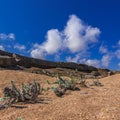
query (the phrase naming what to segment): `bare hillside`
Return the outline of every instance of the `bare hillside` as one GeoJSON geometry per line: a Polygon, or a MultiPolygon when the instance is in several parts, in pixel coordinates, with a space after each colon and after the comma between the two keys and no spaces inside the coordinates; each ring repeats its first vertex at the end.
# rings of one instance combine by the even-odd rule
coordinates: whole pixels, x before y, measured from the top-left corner
{"type": "MultiPolygon", "coordinates": [[[[56,97],[52,91],[45,92],[44,94],[39,96],[39,97],[41,101],[40,103],[32,104],[27,104],[19,103],[9,108],[2,110],[0,110],[0,120],[17,120],[18,117],[20,117],[24,120],[120,120],[120,74],[116,74],[102,79],[99,81],[104,85],[103,87],[99,87],[91,86],[88,88],[83,88],[82,87],[80,91],[68,91],[62,98],[56,97]]],[[[42,86],[46,87],[46,80],[53,81],[55,80],[55,77],[51,77],[43,75],[25,72],[20,71],[8,70],[4,70],[0,71],[0,94],[2,98],[2,90],[5,86],[9,86],[10,84],[10,80],[14,80],[15,84],[18,85],[23,82],[33,81],[34,79],[40,82],[41,82],[42,86]]]]}

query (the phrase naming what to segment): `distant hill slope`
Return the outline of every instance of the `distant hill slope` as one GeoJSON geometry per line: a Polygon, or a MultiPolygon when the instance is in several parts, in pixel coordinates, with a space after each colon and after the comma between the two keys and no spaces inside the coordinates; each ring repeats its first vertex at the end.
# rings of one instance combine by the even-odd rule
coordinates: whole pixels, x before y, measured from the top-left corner
{"type": "Polygon", "coordinates": [[[74,70],[76,69],[82,71],[89,71],[87,72],[95,71],[98,69],[92,66],[89,66],[84,64],[80,64],[69,62],[55,62],[44,60],[32,58],[23,56],[16,54],[11,53],[0,50],[0,55],[3,56],[3,57],[1,57],[0,59],[6,59],[4,58],[8,59],[8,55],[11,59],[12,57],[12,60],[15,59],[14,63],[13,61],[13,66],[14,64],[17,65],[15,64],[20,65],[26,67],[32,67],[47,68],[54,68],[58,67],[63,68],[74,69],[74,70]],[[6,56],[5,58],[4,56],[6,56]]]}
{"type": "Polygon", "coordinates": [[[110,70],[106,69],[99,69],[95,67],[86,65],[84,64],[79,64],[71,62],[55,62],[39,59],[38,59],[27,57],[20,55],[12,53],[11,53],[4,51],[0,50],[0,67],[11,68],[19,66],[21,66],[25,68],[32,68],[32,67],[44,69],[57,68],[69,69],[73,70],[77,72],[78,71],[88,73],[92,73],[94,71],[99,72],[99,74],[103,74],[103,73],[107,74],[110,70]]]}

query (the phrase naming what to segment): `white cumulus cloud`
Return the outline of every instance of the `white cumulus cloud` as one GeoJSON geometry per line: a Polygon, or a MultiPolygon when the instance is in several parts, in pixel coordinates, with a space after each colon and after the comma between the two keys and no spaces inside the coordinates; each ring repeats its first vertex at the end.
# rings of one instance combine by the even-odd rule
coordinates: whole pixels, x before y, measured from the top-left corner
{"type": "Polygon", "coordinates": [[[62,45],[62,41],[60,33],[57,29],[51,29],[53,30],[49,30],[47,34],[47,40],[43,45],[45,51],[49,54],[53,54],[57,52],[61,47],[62,45]]]}
{"type": "Polygon", "coordinates": [[[120,39],[118,42],[118,45],[120,45],[120,39]]]}
{"type": "Polygon", "coordinates": [[[119,68],[120,66],[120,61],[118,64],[119,68]]]}
{"type": "Polygon", "coordinates": [[[34,47],[35,49],[32,50],[31,55],[32,57],[39,58],[43,58],[48,54],[52,54],[56,53],[61,49],[62,45],[62,39],[60,34],[62,34],[56,29],[51,29],[53,30],[49,30],[47,33],[47,37],[46,35],[47,40],[43,43],[39,45],[40,44],[35,44],[34,47]]]}
{"type": "Polygon", "coordinates": [[[25,45],[16,44],[15,46],[14,44],[14,49],[16,49],[20,51],[25,50],[26,49],[25,45]]]}
{"type": "Polygon", "coordinates": [[[66,25],[64,32],[66,40],[65,38],[65,44],[68,49],[72,52],[74,53],[77,52],[84,51],[88,49],[88,45],[92,43],[97,42],[97,37],[99,36],[100,32],[101,31],[97,28],[92,27],[85,24],[84,24],[82,20],[75,15],[71,15],[67,23],[67,27],[66,25]]]}
{"type": "Polygon", "coordinates": [[[34,58],[37,58],[44,59],[44,58],[46,55],[47,54],[43,52],[45,52],[43,47],[38,44],[34,44],[33,49],[31,52],[31,56],[34,58]]]}
{"type": "Polygon", "coordinates": [[[115,53],[114,51],[114,56],[118,58],[116,59],[120,59],[120,40],[118,40],[118,42],[116,46],[113,47],[116,48],[115,53]]]}
{"type": "Polygon", "coordinates": [[[90,65],[88,66],[100,67],[101,65],[101,61],[97,59],[90,59],[82,58],[80,61],[80,63],[90,65]]]}
{"type": "Polygon", "coordinates": [[[118,59],[120,59],[120,49],[119,49],[115,51],[115,54],[118,59]]]}
{"type": "MultiPolygon", "coordinates": [[[[88,45],[93,44],[98,41],[98,37],[100,33],[100,30],[98,28],[87,25],[79,18],[75,15],[71,15],[69,18],[68,22],[67,20],[67,24],[64,29],[65,30],[59,31],[58,29],[54,29],[48,30],[46,38],[46,42],[45,40],[42,44],[38,44],[38,43],[34,45],[31,52],[31,56],[37,58],[43,58],[48,55],[56,54],[60,51],[64,53],[65,51],[66,50],[67,50],[72,53],[79,53],[84,52],[88,50],[90,46],[88,45]]],[[[70,57],[66,58],[68,59],[68,60],[73,58],[70,57]]],[[[75,61],[77,60],[72,60],[75,61]]]]}
{"type": "Polygon", "coordinates": [[[1,44],[0,46],[0,50],[5,50],[3,46],[1,44]]]}
{"type": "Polygon", "coordinates": [[[7,35],[8,39],[15,40],[15,34],[14,33],[10,33],[7,35]]]}
{"type": "Polygon", "coordinates": [[[107,54],[103,55],[103,56],[101,60],[102,66],[107,67],[108,67],[111,61],[113,56],[110,54],[107,54]]]}
{"type": "Polygon", "coordinates": [[[85,64],[89,65],[90,66],[100,67],[100,61],[96,59],[90,59],[86,60],[85,64]]]}
{"type": "Polygon", "coordinates": [[[66,57],[66,61],[69,62],[75,62],[75,63],[79,62],[80,58],[81,58],[80,54],[76,54],[75,57],[71,57],[71,56],[66,57]]]}
{"type": "Polygon", "coordinates": [[[65,37],[65,43],[66,47],[70,49],[70,51],[74,53],[75,52],[77,52],[81,50],[86,49],[86,45],[84,40],[83,42],[83,35],[80,33],[83,33],[85,28],[85,27],[82,22],[81,19],[80,19],[76,16],[75,15],[71,15],[68,21],[64,31],[65,37]]]}
{"type": "Polygon", "coordinates": [[[0,33],[0,40],[15,40],[15,34],[13,33],[6,34],[4,33],[0,33]]]}
{"type": "Polygon", "coordinates": [[[99,52],[102,53],[108,53],[108,50],[106,46],[101,45],[99,49],[99,52]]]}
{"type": "Polygon", "coordinates": [[[6,40],[7,39],[7,35],[3,33],[0,33],[0,39],[2,40],[6,40]]]}

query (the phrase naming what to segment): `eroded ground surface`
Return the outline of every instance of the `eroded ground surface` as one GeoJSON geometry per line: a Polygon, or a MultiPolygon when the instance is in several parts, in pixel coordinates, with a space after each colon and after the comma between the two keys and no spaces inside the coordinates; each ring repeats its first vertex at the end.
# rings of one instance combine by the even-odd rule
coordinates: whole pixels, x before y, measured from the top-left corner
{"type": "MultiPolygon", "coordinates": [[[[31,104],[24,104],[20,103],[15,105],[12,107],[2,110],[0,110],[0,120],[17,120],[18,117],[20,117],[24,120],[120,120],[120,74],[117,74],[112,76],[101,79],[100,82],[104,85],[103,87],[99,87],[91,86],[88,88],[83,88],[82,87],[80,91],[70,91],[65,95],[61,98],[56,97],[52,91],[45,92],[44,94],[39,96],[40,100],[41,98],[41,103],[31,104]]],[[[10,80],[14,80],[15,84],[18,85],[23,82],[33,81],[34,79],[40,82],[44,87],[48,86],[46,84],[46,80],[53,81],[55,80],[54,76],[53,78],[43,75],[18,71],[7,70],[3,70],[1,71],[0,72],[0,95],[2,98],[2,90],[5,86],[9,86],[10,84],[10,80]]]]}

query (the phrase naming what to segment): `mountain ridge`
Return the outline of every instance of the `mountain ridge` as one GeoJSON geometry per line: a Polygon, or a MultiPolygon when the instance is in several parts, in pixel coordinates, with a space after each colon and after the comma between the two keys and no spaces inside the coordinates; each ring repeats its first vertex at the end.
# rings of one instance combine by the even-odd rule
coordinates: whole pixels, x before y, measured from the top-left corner
{"type": "Polygon", "coordinates": [[[6,55],[6,60],[8,56],[14,59],[15,59],[15,60],[18,65],[24,65],[26,67],[33,67],[48,68],[53,68],[58,67],[72,69],[76,69],[84,71],[84,69],[90,71],[93,70],[95,70],[96,72],[97,68],[96,67],[90,66],[83,64],[79,64],[72,62],[56,62],[45,60],[33,58],[24,56],[17,54],[4,51],[0,50],[0,54],[2,57],[0,58],[1,60],[3,56],[5,58],[6,55]],[[83,66],[84,68],[83,70],[82,68],[83,66]]]}
{"type": "MultiPolygon", "coordinates": [[[[37,68],[42,69],[41,71],[43,72],[40,72],[40,70],[37,70],[37,71],[33,69],[31,72],[42,73],[48,73],[44,71],[47,69],[48,72],[48,69],[57,69],[57,72],[55,74],[60,72],[62,70],[58,70],[58,68],[61,68],[63,71],[64,72],[68,71],[66,70],[71,70],[73,75],[73,71],[76,75],[76,73],[81,74],[81,72],[83,72],[87,74],[91,73],[97,76],[101,75],[106,76],[108,75],[108,72],[112,72],[110,70],[106,69],[97,68],[92,66],[90,66],[83,64],[79,64],[71,62],[56,62],[50,61],[39,59],[28,57],[17,54],[4,51],[0,50],[0,67],[12,69],[20,67],[28,69],[31,68],[37,68]]],[[[51,74],[51,71],[50,72],[51,74]]]]}

